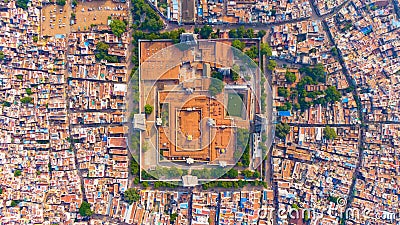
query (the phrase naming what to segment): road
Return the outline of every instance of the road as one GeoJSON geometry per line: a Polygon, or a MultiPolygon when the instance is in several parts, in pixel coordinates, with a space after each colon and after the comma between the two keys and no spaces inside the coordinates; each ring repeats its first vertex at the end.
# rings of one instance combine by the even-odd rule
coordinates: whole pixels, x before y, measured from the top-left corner
{"type": "MultiPolygon", "coordinates": [[[[312,7],[313,12],[311,17],[306,17],[293,20],[282,21],[266,24],[262,23],[258,23],[226,24],[210,24],[215,29],[222,29],[220,30],[229,29],[236,29],[242,26],[246,28],[252,28],[256,30],[266,30],[270,29],[274,26],[294,23],[303,21],[312,20],[321,20],[332,17],[340,11],[343,7],[347,5],[350,1],[348,0],[344,2],[329,13],[320,16],[315,8],[312,4],[312,0],[310,0],[310,4],[314,7],[312,7]]],[[[205,24],[200,23],[193,25],[180,25],[175,22],[169,21],[161,12],[157,10],[158,13],[163,21],[165,25],[164,31],[168,31],[175,30],[179,28],[183,28],[186,30],[192,30],[196,27],[202,26],[205,24]]],[[[153,8],[156,8],[152,4],[148,1],[153,8]]]]}
{"type": "MultiPolygon", "coordinates": [[[[353,200],[355,196],[354,190],[357,179],[356,179],[362,165],[363,157],[364,153],[365,135],[366,132],[365,127],[361,125],[359,130],[358,147],[358,159],[355,170],[352,176],[352,182],[349,189],[348,198],[346,202],[346,207],[345,211],[351,207],[353,200]]],[[[349,84],[350,85],[354,85],[353,79],[348,71],[341,52],[334,40],[333,36],[330,31],[326,23],[327,22],[323,22],[324,29],[328,35],[331,44],[335,46],[338,50],[338,56],[339,62],[342,68],[342,70],[349,84]]],[[[357,110],[361,124],[364,124],[364,117],[362,113],[362,106],[357,104],[357,110]]],[[[357,89],[358,88],[354,88],[352,93],[355,98],[359,96],[357,89]]]]}

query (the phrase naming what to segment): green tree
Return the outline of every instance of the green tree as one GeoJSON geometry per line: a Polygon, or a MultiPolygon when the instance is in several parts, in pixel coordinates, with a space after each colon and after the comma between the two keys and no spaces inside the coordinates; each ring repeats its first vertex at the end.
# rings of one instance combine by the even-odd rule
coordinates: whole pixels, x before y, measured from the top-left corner
{"type": "Polygon", "coordinates": [[[22,175],[20,174],[23,173],[19,170],[15,170],[14,173],[14,177],[18,177],[22,175]]]}
{"type": "Polygon", "coordinates": [[[287,70],[285,74],[286,81],[291,84],[295,82],[296,81],[296,77],[295,73],[291,72],[290,72],[287,70]]]}
{"type": "Polygon", "coordinates": [[[289,97],[290,93],[290,92],[287,88],[281,87],[279,87],[278,90],[278,96],[284,97],[285,98],[289,97]]]}
{"type": "Polygon", "coordinates": [[[330,102],[333,103],[339,101],[340,101],[341,97],[342,97],[341,93],[337,90],[335,86],[329,86],[325,91],[325,98],[326,102],[330,102]]]}
{"type": "Polygon", "coordinates": [[[28,8],[28,6],[29,0],[17,0],[16,2],[16,6],[25,10],[29,9],[28,8]]]}
{"type": "Polygon", "coordinates": [[[236,142],[238,147],[242,150],[247,146],[249,139],[249,131],[247,129],[239,128],[238,128],[236,133],[237,133],[236,139],[237,138],[236,142]]]}
{"type": "Polygon", "coordinates": [[[5,101],[1,104],[5,107],[10,107],[11,105],[11,103],[9,102],[5,101]]]}
{"type": "Polygon", "coordinates": [[[265,36],[266,35],[266,31],[264,30],[259,30],[257,34],[257,37],[261,38],[265,36]]]}
{"type": "Polygon", "coordinates": [[[19,201],[12,200],[11,205],[11,207],[16,207],[19,203],[19,201]]]}
{"type": "Polygon", "coordinates": [[[308,210],[304,210],[304,216],[303,220],[306,224],[310,219],[309,216],[309,211],[308,210]]]}
{"type": "Polygon", "coordinates": [[[236,39],[232,41],[232,47],[239,49],[240,51],[244,51],[243,50],[245,47],[245,43],[239,40],[236,39]]]}
{"type": "Polygon", "coordinates": [[[161,19],[159,19],[151,18],[151,20],[150,18],[146,24],[146,28],[150,31],[158,31],[162,29],[164,25],[161,19]]]}
{"type": "Polygon", "coordinates": [[[173,224],[174,223],[178,216],[178,214],[176,213],[174,213],[170,215],[170,220],[173,224]]]}
{"type": "Polygon", "coordinates": [[[97,60],[106,60],[107,62],[114,63],[118,62],[118,58],[116,56],[112,56],[108,54],[109,45],[104,42],[101,42],[101,41],[96,44],[96,52],[95,56],[97,60]]]}
{"type": "Polygon", "coordinates": [[[238,73],[236,71],[238,70],[232,70],[231,68],[230,72],[231,74],[231,78],[233,81],[237,81],[239,78],[240,77],[238,73]]]}
{"type": "Polygon", "coordinates": [[[148,104],[146,104],[145,107],[145,114],[149,115],[150,114],[152,113],[154,108],[153,107],[152,105],[148,104]]]}
{"type": "Polygon", "coordinates": [[[331,52],[333,56],[337,56],[338,55],[338,51],[336,47],[332,47],[331,52]]]}
{"type": "Polygon", "coordinates": [[[248,38],[254,38],[254,30],[252,28],[248,28],[245,33],[245,37],[248,38]]]}
{"type": "Polygon", "coordinates": [[[293,106],[294,110],[296,110],[296,111],[300,109],[300,104],[299,103],[295,103],[293,106]]]}
{"type": "Polygon", "coordinates": [[[224,85],[222,81],[218,79],[213,78],[211,81],[210,85],[209,86],[209,93],[211,96],[215,96],[220,93],[221,93],[224,87],[224,85]]]}
{"type": "Polygon", "coordinates": [[[139,166],[136,160],[134,159],[132,159],[130,164],[131,170],[131,174],[134,175],[139,175],[139,166]]]}
{"type": "Polygon", "coordinates": [[[301,208],[295,203],[293,203],[292,206],[292,208],[297,210],[301,208]]]}
{"type": "Polygon", "coordinates": [[[200,32],[200,37],[203,39],[209,39],[211,34],[213,31],[212,27],[208,25],[206,25],[201,28],[199,34],[200,32]]]}
{"type": "Polygon", "coordinates": [[[268,57],[272,56],[272,52],[271,47],[267,44],[269,43],[262,43],[260,47],[260,51],[261,55],[267,56],[268,57]]]}
{"type": "Polygon", "coordinates": [[[245,36],[246,31],[244,27],[245,26],[240,26],[236,31],[238,38],[244,38],[245,36]]]}
{"type": "Polygon", "coordinates": [[[248,170],[245,170],[240,173],[247,178],[252,178],[254,173],[252,171],[248,170]]]}
{"type": "Polygon", "coordinates": [[[26,90],[26,94],[31,95],[32,95],[32,91],[31,88],[27,88],[26,90]]]}
{"type": "Polygon", "coordinates": [[[62,6],[64,6],[66,4],[66,0],[56,0],[56,4],[62,6]]]}
{"type": "Polygon", "coordinates": [[[268,70],[272,71],[276,68],[277,64],[275,60],[269,60],[267,68],[268,70]]]}
{"type": "Polygon", "coordinates": [[[253,59],[257,59],[258,57],[258,48],[256,46],[252,46],[249,50],[245,51],[245,53],[249,58],[253,59]]]}
{"type": "Polygon", "coordinates": [[[231,77],[233,81],[235,81],[239,79],[240,78],[239,71],[241,71],[240,66],[239,66],[236,64],[234,64],[231,69],[230,71],[231,73],[231,77]]]}
{"type": "Polygon", "coordinates": [[[80,206],[79,209],[79,214],[83,217],[89,216],[93,215],[94,212],[91,210],[91,206],[88,202],[84,201],[83,201],[80,206]]]}
{"type": "Polygon", "coordinates": [[[0,51],[0,59],[1,61],[5,59],[5,56],[3,51],[0,51]]]}
{"type": "Polygon", "coordinates": [[[275,132],[277,137],[281,139],[285,139],[288,134],[289,134],[290,130],[290,126],[288,124],[284,123],[280,123],[276,125],[276,130],[275,132]]]}
{"type": "Polygon", "coordinates": [[[31,97],[24,97],[20,99],[20,102],[24,104],[32,103],[33,102],[33,98],[31,97]]]}
{"type": "Polygon", "coordinates": [[[112,20],[110,24],[111,29],[113,34],[117,36],[117,37],[121,37],[122,35],[126,30],[126,25],[124,21],[120,20],[112,20]]]}
{"type": "Polygon", "coordinates": [[[124,193],[124,200],[128,202],[129,204],[133,204],[131,203],[136,202],[140,200],[140,199],[139,191],[138,190],[133,188],[131,188],[127,189],[124,193]]]}
{"type": "Polygon", "coordinates": [[[237,33],[235,29],[233,29],[229,31],[228,34],[229,38],[238,38],[238,37],[237,33]]]}
{"type": "Polygon", "coordinates": [[[232,168],[232,169],[229,170],[226,175],[231,179],[233,179],[237,178],[239,174],[238,175],[238,171],[232,168]]]}
{"type": "Polygon", "coordinates": [[[215,71],[214,70],[211,74],[211,77],[217,79],[221,80],[222,82],[224,77],[222,73],[215,71]]]}
{"type": "Polygon", "coordinates": [[[134,188],[130,188],[124,192],[124,200],[130,204],[131,204],[140,200],[140,198],[139,191],[134,188]]]}
{"type": "Polygon", "coordinates": [[[337,135],[335,129],[330,127],[331,126],[326,126],[324,130],[324,137],[328,140],[333,140],[337,138],[337,135]]]}
{"type": "Polygon", "coordinates": [[[325,83],[325,69],[323,65],[324,64],[318,63],[320,64],[316,64],[313,68],[308,67],[304,67],[300,68],[300,72],[303,73],[304,73],[308,76],[312,78],[313,81],[318,82],[325,83]]]}
{"type": "Polygon", "coordinates": [[[72,4],[74,7],[78,5],[78,1],[77,0],[73,0],[72,3],[72,4]]]}

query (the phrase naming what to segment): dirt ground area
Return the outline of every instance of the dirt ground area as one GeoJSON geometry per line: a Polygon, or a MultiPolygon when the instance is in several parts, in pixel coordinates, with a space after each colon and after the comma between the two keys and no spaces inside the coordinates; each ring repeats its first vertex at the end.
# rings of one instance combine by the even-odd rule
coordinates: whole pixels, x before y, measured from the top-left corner
{"type": "Polygon", "coordinates": [[[96,1],[89,2],[81,2],[80,0],[75,10],[76,18],[75,23],[72,27],[72,29],[77,31],[81,30],[82,32],[85,28],[87,29],[93,24],[107,24],[108,18],[110,16],[121,16],[128,15],[128,5],[125,3],[115,3],[111,1],[96,1]]]}
{"type": "Polygon", "coordinates": [[[67,34],[74,31],[81,31],[88,30],[92,24],[98,25],[99,24],[107,24],[109,16],[121,16],[128,15],[128,3],[115,3],[110,0],[100,0],[98,1],[85,2],[79,1],[74,10],[68,0],[66,6],[59,6],[55,4],[49,4],[43,7],[41,20],[42,22],[41,30],[43,36],[61,34],[67,34]],[[71,13],[75,13],[75,24],[70,25],[71,13]]]}
{"type": "Polygon", "coordinates": [[[41,29],[43,37],[44,36],[53,36],[57,34],[66,34],[70,32],[70,22],[71,8],[69,4],[67,4],[64,6],[59,6],[54,4],[50,4],[43,7],[42,12],[42,17],[41,19],[42,23],[41,29]]]}

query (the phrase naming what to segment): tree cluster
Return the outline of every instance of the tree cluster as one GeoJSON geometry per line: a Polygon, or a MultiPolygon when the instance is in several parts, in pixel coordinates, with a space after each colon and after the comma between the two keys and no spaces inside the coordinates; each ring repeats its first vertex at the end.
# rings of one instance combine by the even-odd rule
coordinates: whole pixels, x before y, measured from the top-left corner
{"type": "Polygon", "coordinates": [[[21,170],[15,170],[14,173],[14,177],[17,177],[21,176],[21,170]]]}
{"type": "Polygon", "coordinates": [[[208,39],[210,38],[215,39],[219,37],[220,33],[220,29],[218,29],[214,32],[212,27],[209,25],[205,25],[201,28],[197,27],[194,28],[194,33],[200,35],[200,38],[204,39],[208,39]]]}
{"type": "Polygon", "coordinates": [[[3,101],[2,104],[2,106],[6,107],[10,107],[11,105],[11,103],[6,101],[3,101]]]}
{"type": "Polygon", "coordinates": [[[95,56],[97,60],[105,60],[108,62],[113,63],[117,63],[118,61],[118,57],[116,56],[112,56],[108,54],[108,51],[109,45],[103,42],[98,42],[96,45],[96,52],[95,56]]]}
{"type": "Polygon", "coordinates": [[[285,74],[286,81],[291,84],[295,82],[296,81],[296,77],[295,73],[291,72],[287,70],[285,74]]]}
{"type": "Polygon", "coordinates": [[[153,10],[149,4],[148,4],[143,0],[132,0],[132,8],[131,8],[134,21],[135,21],[134,28],[137,29],[146,30],[156,32],[161,30],[164,26],[164,25],[159,15],[153,10]]]}
{"type": "Polygon", "coordinates": [[[286,136],[289,134],[290,130],[290,126],[288,124],[284,123],[280,123],[276,125],[276,128],[275,133],[278,138],[282,139],[286,139],[286,136]]]}
{"type": "Polygon", "coordinates": [[[154,188],[158,188],[162,187],[167,188],[175,188],[179,185],[169,182],[156,181],[155,183],[154,181],[154,188]]]}
{"type": "Polygon", "coordinates": [[[283,106],[279,106],[277,107],[277,111],[291,111],[293,106],[291,102],[285,102],[283,106]]]}
{"type": "Polygon", "coordinates": [[[333,140],[337,138],[337,135],[335,129],[330,127],[331,126],[326,126],[324,130],[324,137],[328,140],[333,140]]]}
{"type": "Polygon", "coordinates": [[[290,93],[290,92],[287,88],[283,87],[278,87],[278,96],[284,97],[285,98],[289,97],[290,93]]]}
{"type": "Polygon", "coordinates": [[[16,2],[16,6],[25,10],[29,9],[28,8],[28,6],[29,0],[17,0],[16,2]]]}
{"type": "Polygon", "coordinates": [[[245,53],[248,57],[254,60],[258,58],[259,52],[258,48],[256,48],[258,47],[254,45],[249,48],[251,49],[246,50],[245,53]]]}
{"type": "Polygon", "coordinates": [[[237,178],[239,174],[237,170],[232,168],[233,169],[231,169],[223,176],[229,177],[227,178],[233,179],[237,178]]]}
{"type": "Polygon", "coordinates": [[[241,172],[242,175],[249,179],[255,179],[260,178],[260,174],[257,170],[253,172],[249,170],[245,170],[241,172]]]}
{"type": "Polygon", "coordinates": [[[323,65],[324,64],[318,63],[320,64],[317,64],[313,67],[311,68],[307,66],[305,67],[300,68],[300,72],[305,74],[313,79],[314,81],[322,83],[325,83],[326,79],[325,74],[325,69],[323,65]]]}
{"type": "Polygon", "coordinates": [[[268,43],[261,43],[260,47],[260,51],[261,55],[268,57],[272,56],[272,50],[270,46],[269,47],[268,43]]]}
{"type": "Polygon", "coordinates": [[[306,75],[301,79],[299,83],[297,83],[296,90],[291,91],[295,94],[298,94],[299,98],[298,97],[299,107],[303,112],[310,107],[315,104],[325,105],[328,103],[333,103],[341,100],[342,94],[337,90],[335,86],[330,86],[324,91],[316,91],[308,92],[304,89],[306,85],[316,85],[320,82],[325,82],[325,72],[324,68],[322,64],[317,64],[315,68],[304,67],[299,70],[306,75]],[[306,101],[306,97],[312,99],[312,101],[306,101]]]}
{"type": "Polygon", "coordinates": [[[110,27],[114,35],[118,36],[116,37],[121,37],[122,35],[126,30],[126,25],[124,21],[120,20],[112,20],[110,24],[110,27]]]}
{"type": "Polygon", "coordinates": [[[263,75],[261,78],[260,84],[261,88],[261,109],[262,113],[265,113],[266,109],[266,98],[267,96],[265,91],[265,87],[264,85],[266,81],[266,79],[263,75]]]}
{"type": "MultiPolygon", "coordinates": [[[[229,38],[254,38],[254,30],[251,28],[245,29],[244,26],[238,27],[240,28],[230,30],[228,34],[229,36],[229,38]]],[[[260,35],[264,32],[260,33],[258,34],[260,35]]]]}
{"type": "Polygon", "coordinates": [[[19,205],[18,204],[21,202],[17,200],[12,200],[11,203],[11,207],[15,207],[19,205]]]}
{"type": "Polygon", "coordinates": [[[56,4],[60,6],[64,6],[66,4],[66,0],[56,0],[56,4]]]}
{"type": "Polygon", "coordinates": [[[20,99],[20,102],[24,104],[34,103],[33,102],[33,98],[31,97],[24,97],[20,99]]]}
{"type": "Polygon", "coordinates": [[[211,79],[211,81],[209,87],[209,93],[211,96],[215,96],[223,91],[224,85],[223,81],[222,81],[219,79],[211,79]]]}
{"type": "Polygon", "coordinates": [[[124,200],[129,204],[131,204],[135,202],[138,202],[140,199],[139,191],[137,189],[133,188],[130,188],[126,190],[123,195],[124,196],[124,200]]]}
{"type": "Polygon", "coordinates": [[[205,190],[210,189],[208,188],[213,188],[217,187],[222,188],[236,188],[234,189],[242,188],[249,184],[253,186],[260,186],[267,187],[267,185],[265,182],[261,181],[248,181],[240,180],[238,181],[214,181],[202,184],[202,188],[205,190]]]}
{"type": "Polygon", "coordinates": [[[203,39],[209,39],[213,31],[212,27],[208,25],[206,25],[202,27],[199,31],[200,37],[203,39]]]}
{"type": "Polygon", "coordinates": [[[80,206],[79,209],[79,214],[83,217],[90,216],[94,213],[91,209],[91,207],[90,203],[89,203],[85,201],[83,201],[80,206]]]}
{"type": "Polygon", "coordinates": [[[278,63],[274,60],[269,60],[268,63],[267,69],[271,71],[272,71],[276,68],[277,64],[278,63]]]}
{"type": "Polygon", "coordinates": [[[237,39],[236,39],[232,41],[231,46],[238,49],[239,50],[243,52],[244,49],[246,45],[245,44],[245,43],[237,39]]]}
{"type": "Polygon", "coordinates": [[[154,107],[152,105],[148,104],[146,104],[144,108],[144,111],[146,115],[150,115],[153,111],[154,107]]]}

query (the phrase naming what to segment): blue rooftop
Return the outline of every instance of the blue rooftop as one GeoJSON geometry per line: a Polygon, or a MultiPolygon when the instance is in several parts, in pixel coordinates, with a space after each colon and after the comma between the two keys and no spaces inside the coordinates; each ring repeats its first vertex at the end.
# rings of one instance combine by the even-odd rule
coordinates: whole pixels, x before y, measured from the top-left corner
{"type": "Polygon", "coordinates": [[[180,206],[181,209],[187,209],[188,207],[188,203],[181,203],[180,206]]]}
{"type": "Polygon", "coordinates": [[[289,117],[291,116],[291,112],[289,111],[278,111],[278,115],[280,116],[284,116],[289,117]]]}

